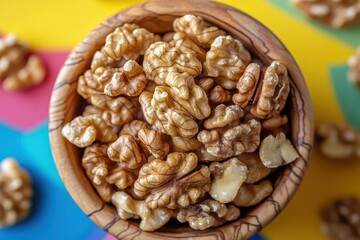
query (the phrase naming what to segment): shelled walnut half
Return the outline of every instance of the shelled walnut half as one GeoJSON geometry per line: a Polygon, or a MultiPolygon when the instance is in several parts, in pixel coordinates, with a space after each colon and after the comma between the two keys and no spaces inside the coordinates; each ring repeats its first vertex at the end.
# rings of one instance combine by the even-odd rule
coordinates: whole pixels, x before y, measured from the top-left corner
{"type": "Polygon", "coordinates": [[[31,177],[28,172],[21,168],[18,164],[16,160],[11,158],[8,158],[3,160],[0,164],[0,228],[9,226],[13,225],[27,217],[29,215],[32,205],[32,200],[33,190],[31,184],[31,177]]]}

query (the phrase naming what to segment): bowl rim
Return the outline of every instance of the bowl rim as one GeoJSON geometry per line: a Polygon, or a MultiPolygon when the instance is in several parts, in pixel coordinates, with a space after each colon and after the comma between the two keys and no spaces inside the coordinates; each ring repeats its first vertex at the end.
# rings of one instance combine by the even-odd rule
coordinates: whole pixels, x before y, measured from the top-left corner
{"type": "Polygon", "coordinates": [[[136,237],[144,239],[157,237],[161,239],[172,239],[176,235],[182,238],[200,239],[206,237],[216,239],[245,239],[253,235],[274,219],[287,204],[296,192],[304,176],[310,157],[313,141],[314,124],[311,100],[305,81],[299,68],[293,57],[280,40],[266,27],[258,21],[240,10],[218,2],[206,2],[194,0],[180,0],[174,1],[156,0],[138,4],[119,12],[106,20],[95,29],[72,51],[59,73],[51,96],[49,112],[49,135],[51,148],[54,160],[62,181],[73,199],[86,215],[102,228],[118,238],[125,239],[136,237]],[[248,213],[245,217],[218,227],[200,231],[193,230],[187,227],[172,229],[161,230],[154,232],[144,232],[133,222],[120,220],[112,206],[103,202],[93,188],[84,171],[79,170],[80,162],[76,162],[78,157],[76,149],[61,135],[61,129],[64,124],[73,118],[80,99],[76,92],[77,77],[89,67],[92,56],[104,43],[106,35],[124,23],[136,23],[148,29],[155,19],[158,24],[166,29],[162,24],[186,13],[192,13],[203,18],[208,22],[215,24],[232,35],[240,38],[246,47],[252,46],[252,53],[258,56],[264,63],[268,63],[272,60],[279,60],[285,64],[291,77],[291,90],[290,94],[292,107],[290,112],[292,125],[291,132],[292,140],[301,157],[285,168],[277,182],[273,194],[248,213]],[[261,38],[256,34],[261,34],[261,38]]]}

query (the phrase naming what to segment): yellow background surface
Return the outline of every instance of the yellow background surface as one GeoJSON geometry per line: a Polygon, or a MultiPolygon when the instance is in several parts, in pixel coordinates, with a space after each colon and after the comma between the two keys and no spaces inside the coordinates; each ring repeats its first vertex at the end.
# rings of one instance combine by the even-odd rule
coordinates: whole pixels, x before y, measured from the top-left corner
{"type": "MultiPolygon", "coordinates": [[[[275,33],[285,44],[293,55],[302,70],[306,80],[312,97],[315,113],[315,124],[328,119],[344,120],[335,97],[330,80],[329,69],[330,65],[346,63],[349,56],[353,53],[354,49],[344,43],[293,17],[265,0],[222,0],[221,2],[231,5],[246,12],[260,21],[275,33]]],[[[34,49],[49,50],[70,50],[90,31],[106,18],[116,12],[141,1],[133,0],[64,0],[60,1],[38,0],[14,0],[10,1],[0,0],[0,33],[6,34],[10,32],[16,33],[20,39],[27,41],[34,49]]],[[[330,161],[320,156],[315,145],[315,148],[305,180],[292,201],[276,219],[261,232],[269,239],[282,240],[325,239],[320,230],[320,221],[319,212],[322,206],[336,197],[346,194],[353,194],[360,195],[360,191],[356,185],[360,180],[360,165],[357,161],[347,163],[330,161]]]]}

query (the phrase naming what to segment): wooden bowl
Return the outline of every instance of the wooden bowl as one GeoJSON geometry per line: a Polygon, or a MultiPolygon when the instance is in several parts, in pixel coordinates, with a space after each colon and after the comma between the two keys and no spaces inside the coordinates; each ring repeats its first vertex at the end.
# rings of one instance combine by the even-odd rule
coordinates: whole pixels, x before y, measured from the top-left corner
{"type": "Polygon", "coordinates": [[[55,162],[61,177],[69,193],[85,214],[91,218],[94,222],[114,236],[120,239],[208,239],[245,239],[255,234],[277,216],[294,195],[301,182],[307,167],[313,142],[313,113],[310,96],[307,87],[300,70],[292,56],[278,38],[269,30],[256,20],[241,11],[219,3],[202,0],[182,0],[178,1],[156,0],[133,6],[120,12],[106,20],[90,33],[72,52],[59,74],[54,87],[51,99],[49,114],[49,127],[51,147],[55,162]],[[290,138],[300,154],[301,158],[289,165],[285,166],[277,176],[274,191],[271,196],[255,207],[249,210],[237,220],[218,227],[200,231],[193,230],[189,227],[175,226],[166,226],[155,232],[146,232],[141,230],[136,222],[120,220],[114,207],[104,202],[95,191],[81,166],[80,150],[65,139],[61,133],[61,127],[79,114],[79,104],[81,100],[76,90],[78,78],[90,65],[93,54],[104,44],[106,35],[113,31],[117,27],[126,23],[135,23],[155,33],[171,32],[173,19],[188,13],[192,13],[202,17],[207,21],[226,31],[234,37],[241,40],[247,49],[264,63],[269,65],[273,60],[277,60],[285,64],[291,78],[291,89],[289,97],[290,105],[289,110],[291,134],[290,138]]]}

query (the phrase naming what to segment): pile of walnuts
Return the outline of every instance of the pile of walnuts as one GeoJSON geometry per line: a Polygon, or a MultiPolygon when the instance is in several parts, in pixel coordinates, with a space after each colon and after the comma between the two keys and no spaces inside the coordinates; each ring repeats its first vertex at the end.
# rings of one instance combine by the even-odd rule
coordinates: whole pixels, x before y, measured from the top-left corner
{"type": "Polygon", "coordinates": [[[298,159],[298,154],[286,136],[289,120],[283,111],[290,89],[287,69],[282,63],[275,61],[266,67],[253,57],[240,41],[228,35],[222,30],[205,22],[202,18],[190,14],[173,20],[173,32],[156,35],[134,24],[125,24],[109,34],[103,47],[94,54],[90,68],[78,80],[78,92],[88,103],[82,114],[65,125],[62,130],[63,135],[71,142],[84,150],[82,165],[102,199],[115,205],[121,219],[141,219],[140,228],[146,231],[153,231],[161,227],[174,217],[181,222],[188,222],[191,227],[200,230],[216,226],[239,218],[241,208],[255,206],[272,193],[274,184],[268,177],[276,168],[298,159]]]}

